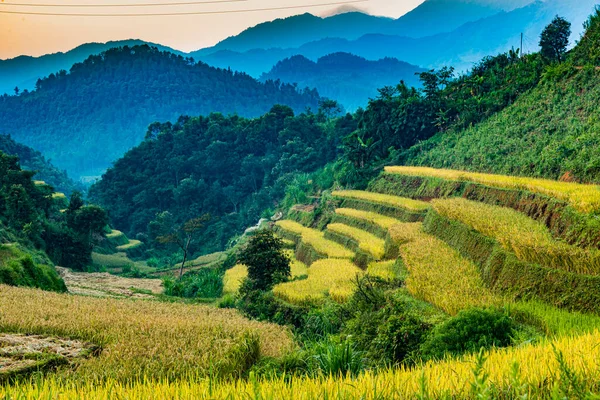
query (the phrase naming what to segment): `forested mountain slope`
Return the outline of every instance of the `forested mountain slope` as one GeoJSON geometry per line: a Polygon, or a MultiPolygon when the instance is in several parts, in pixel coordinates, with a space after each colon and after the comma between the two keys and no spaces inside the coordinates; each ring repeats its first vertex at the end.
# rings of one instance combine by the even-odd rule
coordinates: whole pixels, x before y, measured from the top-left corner
{"type": "Polygon", "coordinates": [[[132,237],[139,237],[144,240],[154,240],[152,226],[159,213],[168,211],[176,223],[182,223],[209,213],[212,218],[199,241],[202,252],[213,252],[223,249],[232,236],[242,233],[249,226],[254,226],[260,217],[273,215],[269,213],[283,197],[285,188],[297,173],[314,171],[339,157],[341,139],[357,127],[351,116],[329,123],[324,114],[303,113],[295,116],[291,107],[276,106],[259,118],[249,119],[211,114],[206,117],[183,117],[175,124],[156,123],[151,126],[145,140],[116,162],[90,190],[90,197],[109,210],[112,224],[132,237]]]}
{"type": "Polygon", "coordinates": [[[73,64],[81,62],[90,56],[95,55],[112,48],[119,47],[128,46],[132,47],[138,45],[148,44],[164,51],[168,51],[179,54],[176,50],[156,44],[148,43],[141,40],[125,40],[121,41],[112,41],[104,43],[87,43],[68,51],[44,55],[39,57],[21,56],[10,59],[0,60],[0,95],[5,93],[12,94],[17,86],[22,91],[26,89],[32,91],[35,87],[36,81],[60,70],[69,70],[73,64]]]}
{"type": "Polygon", "coordinates": [[[16,140],[35,147],[59,166],[70,172],[73,176],[98,175],[119,157],[142,140],[147,126],[154,121],[173,121],[182,115],[196,115],[217,112],[251,117],[263,114],[275,104],[285,104],[297,111],[318,107],[319,95],[314,91],[298,92],[295,87],[272,82],[260,83],[245,74],[213,68],[176,55],[145,46],[112,49],[73,66],[70,73],[62,72],[40,81],[36,91],[0,98],[0,132],[12,135],[16,140]]]}
{"type": "Polygon", "coordinates": [[[16,142],[10,136],[4,135],[0,135],[0,151],[5,153],[5,154],[18,157],[21,168],[36,172],[33,178],[39,181],[43,181],[58,191],[68,195],[77,190],[84,190],[83,186],[75,182],[69,178],[65,171],[62,171],[57,168],[39,152],[29,147],[16,142]]]}
{"type": "Polygon", "coordinates": [[[377,89],[386,86],[394,86],[403,81],[410,86],[419,86],[419,80],[417,74],[426,70],[395,59],[388,58],[376,61],[371,61],[346,53],[336,53],[320,58],[316,63],[302,56],[296,56],[280,61],[269,73],[262,75],[261,80],[275,80],[279,79],[283,82],[298,84],[300,88],[308,87],[317,89],[322,96],[339,101],[347,110],[352,111],[367,105],[368,99],[376,97],[378,93],[377,89]]]}

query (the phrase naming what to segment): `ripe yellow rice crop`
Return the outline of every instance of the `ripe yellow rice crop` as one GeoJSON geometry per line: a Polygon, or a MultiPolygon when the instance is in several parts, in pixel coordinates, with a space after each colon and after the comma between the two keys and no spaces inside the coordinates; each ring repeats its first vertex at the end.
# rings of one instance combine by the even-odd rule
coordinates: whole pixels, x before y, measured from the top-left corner
{"type": "Polygon", "coordinates": [[[118,230],[111,230],[111,232],[107,234],[106,233],[106,238],[112,239],[117,238],[123,236],[124,236],[123,232],[122,232],[118,230]]]}
{"type": "Polygon", "coordinates": [[[431,177],[435,177],[448,180],[461,181],[469,181],[495,187],[514,189],[520,189],[542,194],[568,202],[575,208],[583,212],[594,212],[600,210],[600,186],[567,182],[563,182],[545,179],[510,176],[442,169],[438,169],[422,167],[392,166],[384,168],[386,173],[412,176],[431,177]]]}
{"type": "Polygon", "coordinates": [[[242,282],[248,275],[247,266],[239,264],[226,271],[223,279],[224,281],[224,285],[223,292],[227,294],[233,294],[237,293],[240,287],[242,282]]]}
{"type": "Polygon", "coordinates": [[[552,237],[552,235],[545,225],[509,208],[494,206],[482,203],[470,201],[462,198],[453,198],[432,201],[434,209],[440,214],[448,218],[459,221],[487,236],[495,239],[508,250],[513,252],[521,260],[539,264],[547,268],[560,269],[582,274],[600,274],[600,251],[593,249],[584,249],[558,241],[552,237]]]}
{"type": "Polygon", "coordinates": [[[329,295],[336,301],[345,301],[352,293],[352,283],[356,276],[362,274],[361,270],[349,260],[345,259],[323,259],[315,262],[308,269],[308,278],[306,279],[283,283],[275,286],[273,290],[275,295],[285,300],[295,304],[304,304],[318,302],[329,295]]]}
{"type": "Polygon", "coordinates": [[[380,260],[384,257],[385,251],[385,241],[370,233],[363,230],[339,223],[332,223],[327,226],[327,230],[350,238],[358,243],[360,249],[372,255],[376,260],[380,260]]]}
{"type": "Polygon", "coordinates": [[[130,238],[129,243],[119,246],[118,245],[116,249],[119,251],[123,251],[130,250],[140,247],[142,244],[142,242],[138,240],[132,239],[131,240],[130,238]]]}
{"type": "Polygon", "coordinates": [[[396,196],[372,192],[352,190],[345,191],[332,191],[332,196],[339,198],[361,200],[379,204],[407,209],[413,211],[424,211],[429,208],[429,204],[425,202],[407,198],[396,196]]]}
{"type": "Polygon", "coordinates": [[[261,354],[265,356],[280,356],[293,345],[289,332],[280,326],[247,320],[234,310],[223,310],[201,305],[86,297],[52,293],[33,289],[17,288],[0,285],[0,332],[53,335],[87,341],[100,345],[103,349],[99,356],[83,360],[77,369],[62,370],[61,376],[78,380],[100,380],[123,381],[141,379],[172,379],[207,376],[211,373],[230,373],[241,367],[247,355],[243,350],[244,338],[250,335],[259,337],[261,354]]]}
{"type": "MultiPolygon", "coordinates": [[[[237,293],[242,282],[248,275],[247,266],[239,264],[234,267],[226,271],[224,277],[224,293],[228,293],[232,294],[237,293]]],[[[308,274],[308,266],[294,257],[294,252],[290,250],[286,250],[285,253],[290,259],[290,270],[292,278],[304,276],[308,274]]]]}
{"type": "Polygon", "coordinates": [[[304,226],[296,222],[288,220],[277,221],[276,225],[283,230],[300,236],[302,241],[306,244],[312,246],[317,253],[322,254],[330,258],[342,258],[349,259],[353,257],[354,253],[338,243],[325,239],[323,232],[313,229],[304,227],[304,226]]]}
{"type": "Polygon", "coordinates": [[[397,224],[402,223],[399,220],[373,212],[365,211],[349,208],[339,208],[335,210],[336,214],[361,220],[371,223],[380,227],[384,229],[388,229],[397,224]]]}
{"type": "MultiPolygon", "coordinates": [[[[140,382],[135,384],[126,384],[110,381],[100,385],[88,382],[72,384],[53,379],[26,383],[13,387],[0,387],[0,397],[15,398],[26,400],[43,399],[72,400],[84,398],[88,400],[126,399],[135,400],[158,398],[165,400],[190,399],[367,399],[455,398],[460,399],[496,398],[493,394],[488,397],[477,396],[472,390],[473,370],[476,363],[476,356],[467,356],[461,359],[451,359],[440,362],[429,362],[424,365],[413,369],[405,367],[375,371],[368,371],[355,378],[349,377],[329,376],[294,378],[288,376],[272,379],[254,379],[219,382],[205,380],[193,382],[185,381],[140,382]]],[[[512,348],[494,349],[484,354],[483,372],[488,375],[484,386],[502,394],[504,398],[558,398],[552,395],[562,375],[554,351],[562,353],[566,363],[576,376],[583,389],[598,392],[600,349],[600,332],[596,332],[577,337],[563,337],[555,340],[512,348]]]]}
{"type": "Polygon", "coordinates": [[[64,193],[56,192],[52,194],[52,198],[62,200],[62,199],[66,200],[66,195],[64,193]]]}
{"type": "Polygon", "coordinates": [[[405,241],[400,247],[401,256],[409,273],[406,283],[407,289],[416,297],[426,301],[453,315],[466,308],[480,306],[485,307],[502,304],[500,300],[486,287],[479,274],[477,267],[471,262],[463,258],[458,252],[451,248],[444,242],[420,231],[421,223],[403,224],[406,229],[404,236],[398,231],[397,236],[405,241]]]}

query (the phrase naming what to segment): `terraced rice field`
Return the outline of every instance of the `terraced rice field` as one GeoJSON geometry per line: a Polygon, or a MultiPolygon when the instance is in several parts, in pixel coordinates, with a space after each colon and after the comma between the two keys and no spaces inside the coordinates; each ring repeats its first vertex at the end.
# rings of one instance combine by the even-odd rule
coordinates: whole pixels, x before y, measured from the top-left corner
{"type": "Polygon", "coordinates": [[[384,257],[385,251],[385,241],[372,234],[360,229],[343,224],[337,223],[332,223],[327,226],[327,230],[349,238],[357,242],[360,249],[370,254],[375,260],[380,260],[384,257]]]}
{"type": "Polygon", "coordinates": [[[495,187],[514,189],[522,189],[556,198],[567,202],[580,211],[585,212],[595,212],[600,210],[600,186],[550,180],[546,179],[510,176],[471,172],[423,167],[395,166],[390,166],[385,168],[385,173],[411,176],[434,177],[448,180],[461,181],[469,181],[495,187]]]}
{"type": "Polygon", "coordinates": [[[459,198],[432,200],[433,208],[442,216],[461,222],[471,227],[484,235],[495,239],[507,249],[511,251],[521,260],[535,263],[547,268],[562,269],[573,273],[596,275],[600,274],[600,250],[584,249],[554,239],[551,233],[544,224],[531,219],[524,215],[512,209],[490,205],[459,198]]]}
{"type": "Polygon", "coordinates": [[[313,229],[304,227],[304,226],[296,222],[288,220],[283,220],[276,223],[277,227],[287,232],[298,236],[302,242],[313,247],[315,251],[329,258],[349,259],[353,257],[354,253],[341,245],[330,240],[325,239],[323,232],[313,229]]]}
{"type": "Polygon", "coordinates": [[[424,211],[429,208],[429,204],[425,202],[417,200],[390,195],[364,191],[346,190],[348,191],[336,191],[332,192],[332,196],[337,198],[346,199],[361,200],[378,204],[407,209],[413,211],[424,211]]]}
{"type": "Polygon", "coordinates": [[[275,286],[273,290],[275,295],[291,303],[298,304],[316,303],[322,301],[328,296],[334,300],[340,302],[344,302],[352,295],[353,289],[353,280],[364,272],[348,259],[325,259],[317,261],[310,266],[307,271],[308,278],[284,283],[275,286]]]}
{"type": "Polygon", "coordinates": [[[337,208],[335,211],[336,214],[347,217],[356,219],[370,223],[379,227],[383,229],[388,229],[397,224],[402,223],[397,219],[386,216],[373,212],[360,210],[349,208],[337,208]]]}
{"type": "Polygon", "coordinates": [[[487,307],[493,305],[501,305],[501,300],[489,290],[481,279],[477,267],[471,262],[467,260],[444,242],[422,232],[420,223],[398,225],[394,234],[396,239],[403,243],[400,248],[402,259],[408,271],[408,276],[406,283],[408,290],[416,297],[426,301],[453,315],[464,309],[471,307],[487,307]]]}

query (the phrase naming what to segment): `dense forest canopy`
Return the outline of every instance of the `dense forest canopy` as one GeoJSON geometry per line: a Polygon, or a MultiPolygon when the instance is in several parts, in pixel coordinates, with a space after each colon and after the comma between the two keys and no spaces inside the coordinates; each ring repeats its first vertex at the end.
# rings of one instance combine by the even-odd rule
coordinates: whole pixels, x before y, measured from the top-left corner
{"type": "Polygon", "coordinates": [[[34,172],[21,169],[18,158],[0,151],[0,284],[37,287],[48,290],[65,291],[65,287],[54,268],[54,264],[79,270],[84,270],[90,265],[92,249],[96,240],[102,236],[107,223],[106,212],[99,207],[85,204],[79,194],[75,192],[69,203],[64,196],[56,196],[51,186],[32,180],[34,172]]]}
{"type": "Polygon", "coordinates": [[[206,117],[180,117],[176,123],[155,123],[150,126],[143,142],[115,163],[90,190],[90,196],[108,209],[114,226],[130,235],[146,241],[153,238],[149,225],[161,212],[169,211],[179,224],[207,213],[212,218],[205,231],[202,240],[204,251],[221,250],[232,236],[243,232],[246,227],[253,225],[275,207],[284,194],[285,186],[295,174],[314,171],[339,157],[342,138],[354,130],[356,125],[352,117],[348,116],[335,121],[328,120],[326,113],[333,111],[323,106],[317,114],[308,112],[297,115],[288,106],[275,106],[260,118],[250,119],[213,113],[206,117]]]}
{"type": "Polygon", "coordinates": [[[0,150],[6,154],[18,157],[21,168],[27,170],[37,172],[34,176],[35,180],[43,181],[59,192],[69,195],[76,190],[82,191],[84,189],[83,185],[75,182],[69,177],[66,172],[57,168],[38,151],[17,142],[7,135],[0,135],[0,150]]]}
{"type": "Polygon", "coordinates": [[[35,147],[55,162],[58,167],[66,169],[73,176],[98,175],[116,159],[143,140],[144,129],[154,121],[176,121],[180,115],[206,115],[213,112],[251,117],[263,114],[275,104],[286,104],[299,113],[307,108],[318,109],[319,96],[316,91],[298,92],[294,86],[271,81],[260,83],[245,74],[210,67],[204,64],[147,46],[126,47],[109,50],[73,66],[69,73],[62,71],[37,82],[36,90],[31,92],[24,91],[18,95],[0,97],[0,132],[12,135],[16,140],[35,147]]]}

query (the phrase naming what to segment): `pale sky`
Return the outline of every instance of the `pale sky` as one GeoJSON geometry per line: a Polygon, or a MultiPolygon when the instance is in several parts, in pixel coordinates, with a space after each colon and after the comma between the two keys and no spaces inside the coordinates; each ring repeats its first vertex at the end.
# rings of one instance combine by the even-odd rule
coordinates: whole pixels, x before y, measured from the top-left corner
{"type": "MultiPolygon", "coordinates": [[[[36,56],[61,51],[66,51],[84,43],[128,39],[140,39],[165,45],[184,51],[190,51],[210,46],[229,36],[235,35],[247,28],[262,22],[306,12],[310,12],[317,15],[327,15],[339,6],[327,6],[284,10],[240,13],[236,14],[140,17],[74,17],[0,14],[0,59],[12,58],[19,55],[31,55],[36,56]]],[[[158,7],[126,7],[78,8],[49,6],[45,7],[26,7],[7,4],[51,4],[55,5],[168,3],[179,2],[189,2],[194,0],[127,0],[123,1],[85,0],[0,0],[0,11],[23,11],[32,12],[104,14],[129,13],[153,13],[203,11],[242,10],[329,3],[344,0],[248,0],[232,3],[158,7]]],[[[354,6],[376,15],[383,15],[396,18],[413,9],[425,0],[371,0],[354,6]]]]}

